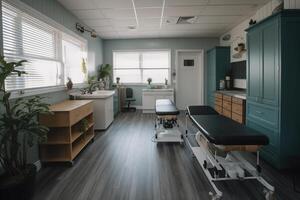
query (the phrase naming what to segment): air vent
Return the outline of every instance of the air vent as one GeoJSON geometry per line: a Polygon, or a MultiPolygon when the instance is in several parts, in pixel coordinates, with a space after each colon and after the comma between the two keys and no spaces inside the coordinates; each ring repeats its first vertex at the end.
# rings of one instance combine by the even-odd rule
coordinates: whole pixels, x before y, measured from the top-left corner
{"type": "Polygon", "coordinates": [[[197,17],[195,16],[188,16],[182,17],[182,16],[178,18],[177,24],[193,24],[197,21],[197,17]]]}

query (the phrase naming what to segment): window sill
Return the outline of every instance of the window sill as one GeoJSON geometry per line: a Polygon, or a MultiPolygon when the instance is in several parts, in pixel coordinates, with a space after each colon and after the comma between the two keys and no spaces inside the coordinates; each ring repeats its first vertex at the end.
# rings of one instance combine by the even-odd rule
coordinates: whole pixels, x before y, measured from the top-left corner
{"type": "MultiPolygon", "coordinates": [[[[61,91],[65,91],[67,93],[68,90],[67,90],[65,86],[61,85],[63,86],[46,87],[40,88],[29,89],[21,90],[11,91],[11,94],[10,99],[13,99],[27,97],[31,96],[40,95],[44,94],[57,92],[61,91]]],[[[73,89],[79,89],[86,86],[85,82],[80,84],[74,84],[73,89]]]]}

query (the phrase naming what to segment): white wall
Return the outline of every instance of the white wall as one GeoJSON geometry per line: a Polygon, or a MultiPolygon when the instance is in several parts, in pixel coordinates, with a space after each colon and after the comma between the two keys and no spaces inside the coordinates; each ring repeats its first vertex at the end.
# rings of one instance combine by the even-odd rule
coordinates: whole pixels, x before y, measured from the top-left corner
{"type": "MultiPolygon", "coordinates": [[[[244,30],[249,27],[249,23],[250,19],[253,19],[257,21],[257,22],[271,15],[274,8],[275,8],[283,1],[281,0],[272,0],[257,11],[256,14],[249,18],[244,21],[229,31],[224,34],[220,37],[220,45],[223,46],[231,46],[231,55],[234,54],[235,52],[234,47],[236,47],[238,42],[239,43],[241,42],[246,43],[246,33],[244,30]],[[231,39],[228,41],[224,41],[223,42],[222,37],[227,34],[231,34],[231,39]]],[[[248,59],[246,57],[246,53],[244,53],[242,57],[238,59],[234,58],[231,57],[231,62],[235,62],[248,59]]],[[[296,1],[300,2],[300,0],[285,0],[284,3],[287,1],[292,2],[296,1]]],[[[300,7],[300,3],[297,4],[299,4],[300,7]]]]}

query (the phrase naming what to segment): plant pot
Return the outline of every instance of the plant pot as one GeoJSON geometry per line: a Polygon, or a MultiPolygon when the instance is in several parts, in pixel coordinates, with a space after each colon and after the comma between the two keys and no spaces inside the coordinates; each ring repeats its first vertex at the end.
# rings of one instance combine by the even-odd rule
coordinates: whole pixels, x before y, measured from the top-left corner
{"type": "Polygon", "coordinates": [[[10,176],[4,175],[0,177],[0,199],[11,200],[29,200],[33,198],[35,188],[36,172],[36,166],[32,164],[28,165],[27,165],[25,170],[24,171],[24,175],[12,176],[10,176]]]}

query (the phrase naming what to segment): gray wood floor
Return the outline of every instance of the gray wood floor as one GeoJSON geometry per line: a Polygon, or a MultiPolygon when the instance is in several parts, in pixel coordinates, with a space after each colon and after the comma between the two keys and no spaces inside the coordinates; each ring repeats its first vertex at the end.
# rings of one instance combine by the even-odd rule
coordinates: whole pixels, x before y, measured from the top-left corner
{"type": "MultiPolygon", "coordinates": [[[[161,144],[157,145],[151,141],[154,130],[154,115],[150,114],[143,114],[138,111],[134,113],[123,113],[119,115],[111,126],[106,132],[98,133],[94,142],[89,145],[76,159],[73,168],[63,164],[55,165],[49,165],[43,168],[38,175],[38,179],[36,189],[35,200],[88,200],[86,199],[97,200],[101,199],[110,200],[140,200],[153,199],[157,200],[198,199],[204,200],[209,199],[208,192],[212,190],[198,163],[192,156],[187,146],[182,146],[178,144],[161,144]]],[[[263,188],[255,181],[232,181],[225,183],[218,183],[219,188],[223,190],[224,194],[224,199],[228,199],[232,200],[237,199],[264,199],[262,192],[263,188]]],[[[300,199],[300,194],[293,191],[291,178],[287,172],[279,172],[263,162],[263,174],[276,188],[276,197],[283,200],[294,199],[300,199]]],[[[255,158],[251,153],[244,156],[252,162],[255,158]]],[[[180,125],[185,115],[181,114],[180,119],[180,125]]],[[[190,124],[189,126],[190,131],[194,129],[190,124]]]]}

